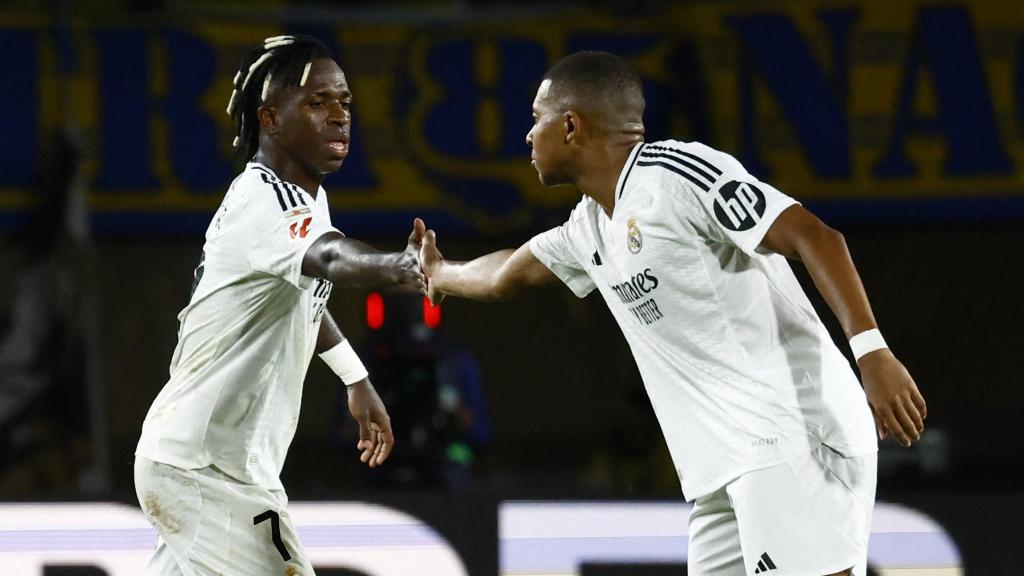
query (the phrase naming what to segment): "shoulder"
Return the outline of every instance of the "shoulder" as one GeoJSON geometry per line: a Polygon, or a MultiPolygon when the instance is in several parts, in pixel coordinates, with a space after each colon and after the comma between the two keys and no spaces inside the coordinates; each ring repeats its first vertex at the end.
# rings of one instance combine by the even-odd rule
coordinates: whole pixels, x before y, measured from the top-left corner
{"type": "Polygon", "coordinates": [[[234,186],[237,192],[245,196],[245,204],[269,215],[296,216],[302,213],[309,212],[309,207],[305,198],[296,185],[282,180],[269,168],[254,162],[250,162],[236,179],[234,186]]]}
{"type": "Polygon", "coordinates": [[[730,155],[698,142],[684,142],[673,140],[665,140],[645,144],[638,157],[637,164],[644,172],[645,177],[681,184],[705,192],[710,191],[724,176],[743,171],[742,165],[730,155]]]}

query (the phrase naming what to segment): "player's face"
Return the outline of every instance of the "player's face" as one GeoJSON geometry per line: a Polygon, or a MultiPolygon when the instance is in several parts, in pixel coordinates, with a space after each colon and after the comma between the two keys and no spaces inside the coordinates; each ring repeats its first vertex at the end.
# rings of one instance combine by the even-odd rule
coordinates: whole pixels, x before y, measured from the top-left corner
{"type": "Polygon", "coordinates": [[[311,176],[321,176],[339,169],[349,151],[352,95],[343,72],[333,59],[313,59],[305,86],[290,86],[283,92],[279,108],[279,133],[278,142],[281,148],[311,176]]]}
{"type": "Polygon", "coordinates": [[[570,158],[567,142],[567,125],[564,112],[549,96],[551,80],[544,80],[540,86],[533,104],[533,126],[526,137],[526,143],[532,148],[531,160],[542,184],[549,186],[555,186],[572,183],[567,169],[570,158]]]}

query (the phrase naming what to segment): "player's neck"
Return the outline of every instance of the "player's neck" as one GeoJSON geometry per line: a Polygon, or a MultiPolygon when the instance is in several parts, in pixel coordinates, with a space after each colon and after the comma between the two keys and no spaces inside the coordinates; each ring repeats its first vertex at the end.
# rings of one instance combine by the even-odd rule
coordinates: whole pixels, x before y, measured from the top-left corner
{"type": "Polygon", "coordinates": [[[298,186],[315,199],[323,179],[323,175],[311,175],[297,162],[282,153],[267,152],[261,148],[257,153],[253,160],[270,168],[282,180],[298,186]]]}
{"type": "Polygon", "coordinates": [[[615,206],[615,198],[616,189],[620,175],[636,142],[631,141],[618,143],[597,149],[583,162],[582,169],[575,182],[580,191],[590,197],[599,204],[610,219],[613,215],[615,206]]]}

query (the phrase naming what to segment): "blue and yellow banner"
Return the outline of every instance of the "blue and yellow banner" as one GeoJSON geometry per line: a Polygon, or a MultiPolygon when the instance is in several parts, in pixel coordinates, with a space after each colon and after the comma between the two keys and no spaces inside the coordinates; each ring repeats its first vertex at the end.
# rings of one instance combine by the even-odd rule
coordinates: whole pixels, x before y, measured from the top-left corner
{"type": "Polygon", "coordinates": [[[552,15],[423,24],[366,22],[301,28],[223,22],[165,25],[149,22],[100,22],[83,17],[61,26],[44,17],[0,13],[0,46],[8,84],[0,93],[6,118],[0,125],[0,221],[11,227],[32,204],[42,144],[53,130],[72,128],[87,145],[85,175],[91,212],[109,229],[133,232],[191,230],[206,223],[239,165],[232,157],[233,127],[224,111],[241,54],[267,37],[293,31],[315,34],[334,49],[355,93],[352,151],[342,170],[325,181],[342,228],[373,232],[405,227],[408,215],[425,214],[439,228],[473,234],[518,233],[556,223],[579,196],[573,188],[542,188],[529,162],[525,136],[531,124],[531,103],[541,76],[560,57],[580,49],[609,50],[630,59],[645,81],[648,139],[699,140],[736,155],[754,174],[801,200],[858,217],[945,218],[1024,216],[1024,12],[1004,2],[817,2],[691,2],[643,19],[571,11],[552,15]]]}

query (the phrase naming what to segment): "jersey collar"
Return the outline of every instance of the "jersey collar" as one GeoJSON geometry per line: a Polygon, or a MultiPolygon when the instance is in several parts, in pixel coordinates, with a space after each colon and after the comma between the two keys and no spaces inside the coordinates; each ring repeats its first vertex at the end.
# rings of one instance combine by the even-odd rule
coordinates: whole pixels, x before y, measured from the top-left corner
{"type": "Polygon", "coordinates": [[[645,143],[641,142],[634,146],[619,176],[616,188],[616,199],[621,199],[626,183],[639,155],[639,154],[645,143]]]}
{"type": "Polygon", "coordinates": [[[281,179],[271,167],[264,164],[254,160],[252,160],[247,163],[247,165],[255,168],[264,170],[276,178],[281,179]]]}

